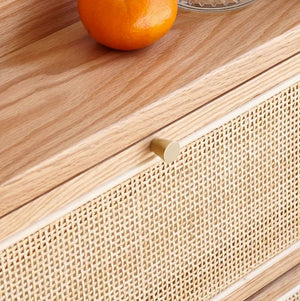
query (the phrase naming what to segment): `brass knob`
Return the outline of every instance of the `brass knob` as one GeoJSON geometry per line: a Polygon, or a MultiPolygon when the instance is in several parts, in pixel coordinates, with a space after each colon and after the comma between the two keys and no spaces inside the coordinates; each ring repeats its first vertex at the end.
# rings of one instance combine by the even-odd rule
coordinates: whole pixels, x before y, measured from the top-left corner
{"type": "Polygon", "coordinates": [[[151,142],[150,147],[151,151],[152,151],[157,155],[163,159],[166,163],[171,163],[176,160],[180,150],[179,143],[175,141],[172,141],[164,139],[154,138],[151,142]]]}

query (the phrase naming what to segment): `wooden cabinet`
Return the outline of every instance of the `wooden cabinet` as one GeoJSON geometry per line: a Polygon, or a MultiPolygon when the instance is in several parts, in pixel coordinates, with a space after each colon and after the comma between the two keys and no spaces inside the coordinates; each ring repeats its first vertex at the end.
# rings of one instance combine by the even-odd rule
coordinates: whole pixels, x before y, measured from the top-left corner
{"type": "MultiPolygon", "coordinates": [[[[173,163],[158,162],[102,193],[96,191],[57,213],[42,226],[2,251],[1,280],[5,300],[22,299],[34,299],[37,295],[39,300],[63,299],[78,300],[150,300],[172,299],[189,300],[209,299],[255,270],[282,252],[289,256],[299,246],[299,123],[300,111],[299,82],[289,82],[268,92],[275,95],[269,98],[264,94],[197,132],[186,138],[178,159],[173,163]]],[[[186,116],[183,121],[192,122],[191,116],[186,116]]]]}
{"type": "Polygon", "coordinates": [[[264,294],[273,281],[300,263],[300,95],[299,14],[300,3],[293,1],[283,9],[288,17],[277,22],[275,7],[283,6],[284,1],[276,0],[269,18],[272,26],[264,24],[266,5],[261,0],[241,11],[214,15],[180,11],[177,24],[167,37],[151,48],[133,53],[114,52],[91,43],[77,23],[2,57],[0,67],[7,71],[7,78],[0,87],[0,94],[4,100],[0,105],[2,150],[0,157],[3,163],[0,180],[0,300],[243,300],[264,294]],[[180,152],[176,160],[168,165],[152,153],[149,147],[153,137],[179,141],[180,152]],[[211,24],[228,26],[227,32],[211,33],[203,41],[190,45],[199,29],[189,32],[190,24],[207,26],[211,24]],[[242,36],[243,45],[232,47],[231,35],[240,40],[243,31],[230,33],[229,27],[245,17],[254,18],[260,25],[250,21],[249,38],[242,36]],[[208,48],[218,43],[228,47],[222,56],[211,54],[208,48]],[[166,57],[161,48],[171,49],[180,30],[183,36],[177,49],[166,57]],[[194,52],[206,49],[207,59],[194,52]],[[193,46],[193,51],[187,56],[186,51],[193,46]]]}

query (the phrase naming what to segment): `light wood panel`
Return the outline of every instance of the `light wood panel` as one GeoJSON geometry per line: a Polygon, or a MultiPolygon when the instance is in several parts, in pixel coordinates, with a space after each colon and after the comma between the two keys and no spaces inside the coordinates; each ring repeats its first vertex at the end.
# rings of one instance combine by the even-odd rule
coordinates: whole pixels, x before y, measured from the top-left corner
{"type": "MultiPolygon", "coordinates": [[[[233,292],[227,295],[228,296],[224,296],[219,300],[226,301],[244,301],[252,295],[288,271],[300,263],[300,251],[297,247],[293,252],[277,261],[262,272],[254,278],[249,281],[245,281],[245,283],[233,292]]],[[[260,299],[263,300],[273,300],[271,299],[260,299]]]]}
{"type": "MultiPolygon", "coordinates": [[[[288,60],[276,66],[239,87],[229,92],[189,114],[159,131],[112,157],[65,183],[48,192],[0,219],[0,241],[8,236],[29,226],[39,220],[54,212],[63,206],[84,195],[98,186],[131,169],[136,167],[143,169],[159,160],[150,151],[149,146],[153,137],[161,137],[179,141],[213,121],[268,90],[281,82],[283,78],[289,78],[297,74],[297,68],[295,68],[300,61],[300,55],[296,55],[288,60]]],[[[183,100],[188,102],[188,98],[192,93],[193,88],[190,89],[183,100]]],[[[124,129],[127,128],[124,124],[124,129]]],[[[123,134],[127,132],[124,130],[123,134]]]]}
{"type": "Polygon", "coordinates": [[[77,0],[63,0],[59,1],[53,0],[44,1],[34,0],[0,0],[0,57],[8,53],[25,46],[69,25],[75,23],[79,19],[77,11],[77,0]]]}
{"type": "Polygon", "coordinates": [[[299,264],[293,268],[272,282],[247,299],[247,301],[258,301],[267,300],[271,301],[272,300],[276,300],[292,289],[296,286],[300,284],[300,264],[299,264]]]}
{"type": "Polygon", "coordinates": [[[0,163],[0,216],[2,216],[98,163],[108,158],[207,102],[296,53],[300,47],[300,4],[298,0],[276,0],[271,3],[267,1],[260,1],[240,11],[221,14],[200,14],[181,11],[174,27],[166,37],[152,47],[140,51],[127,53],[111,51],[98,45],[88,37],[81,25],[77,23],[44,39],[0,59],[0,163]]]}

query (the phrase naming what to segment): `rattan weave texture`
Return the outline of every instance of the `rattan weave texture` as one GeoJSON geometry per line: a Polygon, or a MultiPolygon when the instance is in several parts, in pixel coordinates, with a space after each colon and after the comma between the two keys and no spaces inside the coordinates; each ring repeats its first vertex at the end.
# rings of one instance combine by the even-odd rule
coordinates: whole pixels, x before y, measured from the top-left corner
{"type": "Polygon", "coordinates": [[[299,84],[296,84],[184,147],[177,161],[168,165],[162,162],[142,172],[33,234],[1,252],[0,257],[0,300],[131,300],[207,300],[300,239],[300,199],[300,109],[299,84]]]}
{"type": "Polygon", "coordinates": [[[300,289],[299,291],[295,293],[286,300],[287,301],[299,301],[300,299],[300,289]]]}

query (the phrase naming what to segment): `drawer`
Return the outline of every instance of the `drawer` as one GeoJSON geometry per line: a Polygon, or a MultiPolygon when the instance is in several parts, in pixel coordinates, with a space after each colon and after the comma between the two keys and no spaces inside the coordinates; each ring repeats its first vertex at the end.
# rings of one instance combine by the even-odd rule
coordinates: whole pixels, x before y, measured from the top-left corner
{"type": "MultiPolygon", "coordinates": [[[[189,136],[181,141],[181,151],[175,162],[168,164],[157,160],[146,168],[134,172],[126,179],[95,190],[24,231],[4,241],[1,246],[0,265],[0,299],[9,300],[209,300],[222,292],[283,252],[299,248],[300,232],[299,222],[300,168],[300,110],[299,83],[293,80],[249,102],[189,136]]],[[[300,252],[294,252],[298,260],[300,252]]],[[[189,115],[184,120],[191,120],[189,115]]]]}
{"type": "MultiPolygon", "coordinates": [[[[176,24],[164,39],[144,50],[124,53],[112,51],[98,45],[89,37],[80,22],[75,22],[77,14],[76,4],[69,0],[54,1],[49,0],[46,5],[36,0],[5,0],[0,5],[1,17],[0,52],[0,68],[2,77],[0,81],[0,199],[0,219],[53,189],[138,143],[142,140],[259,75],[295,57],[300,48],[300,4],[298,0],[290,0],[287,6],[285,0],[273,0],[271,6],[260,0],[237,13],[233,11],[224,14],[204,15],[200,18],[197,13],[180,10],[176,24]]],[[[273,86],[299,73],[299,60],[295,60],[292,68],[273,75],[273,86]]],[[[259,82],[254,90],[259,90],[266,82],[259,82]]]]}

